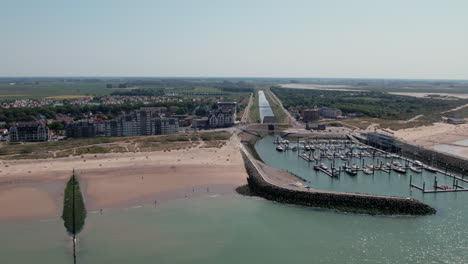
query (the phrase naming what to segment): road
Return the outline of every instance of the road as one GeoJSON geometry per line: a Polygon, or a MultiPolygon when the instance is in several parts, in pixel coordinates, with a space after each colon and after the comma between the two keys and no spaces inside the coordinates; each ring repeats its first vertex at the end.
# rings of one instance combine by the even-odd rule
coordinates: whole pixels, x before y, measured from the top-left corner
{"type": "Polygon", "coordinates": [[[251,93],[248,104],[246,107],[241,119],[241,123],[244,124],[249,122],[249,118],[250,110],[253,104],[254,96],[253,98],[253,93],[251,93]]]}
{"type": "Polygon", "coordinates": [[[273,92],[269,91],[268,92],[271,96],[278,104],[285,113],[287,116],[289,120],[289,122],[292,126],[294,128],[304,128],[305,126],[295,119],[284,107],[281,101],[273,92]]]}

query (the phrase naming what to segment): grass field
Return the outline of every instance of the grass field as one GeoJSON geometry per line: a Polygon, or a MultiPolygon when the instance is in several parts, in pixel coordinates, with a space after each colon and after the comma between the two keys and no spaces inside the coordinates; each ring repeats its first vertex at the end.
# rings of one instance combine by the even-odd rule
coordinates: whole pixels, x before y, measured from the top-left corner
{"type": "Polygon", "coordinates": [[[249,116],[250,122],[259,123],[260,123],[259,103],[258,100],[259,102],[258,92],[254,92],[254,96],[253,103],[251,107],[249,112],[249,116]]]}
{"type": "Polygon", "coordinates": [[[270,90],[266,90],[265,94],[268,101],[276,118],[278,123],[282,123],[286,122],[286,120],[287,116],[285,112],[286,110],[281,107],[280,105],[273,97],[270,90]]]}
{"type": "Polygon", "coordinates": [[[67,82],[49,81],[44,83],[18,84],[12,85],[0,82],[0,99],[7,95],[11,99],[28,97],[29,98],[40,98],[54,96],[64,96],[62,95],[71,96],[85,95],[92,96],[110,94],[112,91],[106,88],[106,82],[67,82]]]}

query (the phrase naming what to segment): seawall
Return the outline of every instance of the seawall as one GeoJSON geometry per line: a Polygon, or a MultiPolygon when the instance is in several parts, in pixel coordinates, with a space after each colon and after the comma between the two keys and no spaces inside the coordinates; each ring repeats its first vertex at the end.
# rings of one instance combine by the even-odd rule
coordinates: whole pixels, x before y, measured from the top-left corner
{"type": "Polygon", "coordinates": [[[258,195],[267,199],[283,203],[293,204],[305,206],[325,208],[347,212],[377,215],[429,215],[437,213],[435,209],[415,199],[389,196],[383,196],[352,193],[344,193],[309,189],[289,188],[274,183],[266,179],[259,167],[254,164],[255,162],[248,152],[242,149],[241,152],[248,175],[248,183],[251,190],[258,195]]]}
{"type": "Polygon", "coordinates": [[[433,165],[442,169],[445,169],[464,174],[468,171],[468,161],[460,157],[446,153],[438,152],[434,150],[424,148],[416,146],[400,141],[401,150],[401,154],[406,157],[417,160],[419,160],[427,164],[433,165]]]}

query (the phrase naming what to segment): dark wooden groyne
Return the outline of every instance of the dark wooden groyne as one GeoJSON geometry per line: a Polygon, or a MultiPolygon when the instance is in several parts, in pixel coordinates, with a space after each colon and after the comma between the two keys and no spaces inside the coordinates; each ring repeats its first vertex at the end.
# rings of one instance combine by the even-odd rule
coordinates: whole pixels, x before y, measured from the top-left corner
{"type": "Polygon", "coordinates": [[[340,211],[376,215],[429,215],[437,213],[435,209],[415,199],[409,198],[351,193],[332,192],[307,189],[301,190],[282,187],[276,184],[271,183],[265,179],[260,170],[254,163],[253,158],[245,150],[241,150],[246,170],[249,176],[247,179],[251,191],[264,198],[278,202],[306,206],[332,209],[340,211]]]}

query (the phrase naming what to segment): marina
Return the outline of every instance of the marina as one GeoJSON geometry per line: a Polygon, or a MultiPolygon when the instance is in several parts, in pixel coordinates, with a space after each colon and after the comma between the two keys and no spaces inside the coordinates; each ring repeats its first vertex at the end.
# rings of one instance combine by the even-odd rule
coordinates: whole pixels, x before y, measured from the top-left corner
{"type": "MultiPolygon", "coordinates": [[[[442,169],[433,167],[416,160],[412,160],[393,153],[386,152],[350,139],[342,140],[308,139],[303,138],[289,139],[282,138],[277,135],[271,138],[277,154],[290,159],[294,155],[300,160],[308,166],[309,170],[314,171],[315,175],[327,175],[333,181],[340,181],[347,177],[354,178],[358,176],[361,178],[387,175],[391,177],[397,177],[401,182],[402,176],[406,177],[406,186],[412,189],[420,190],[425,193],[463,192],[468,190],[466,186],[468,181],[463,174],[455,174],[442,169]],[[425,184],[430,182],[434,184],[425,184]]],[[[309,187],[317,187],[312,180],[308,180],[309,187]]]]}

